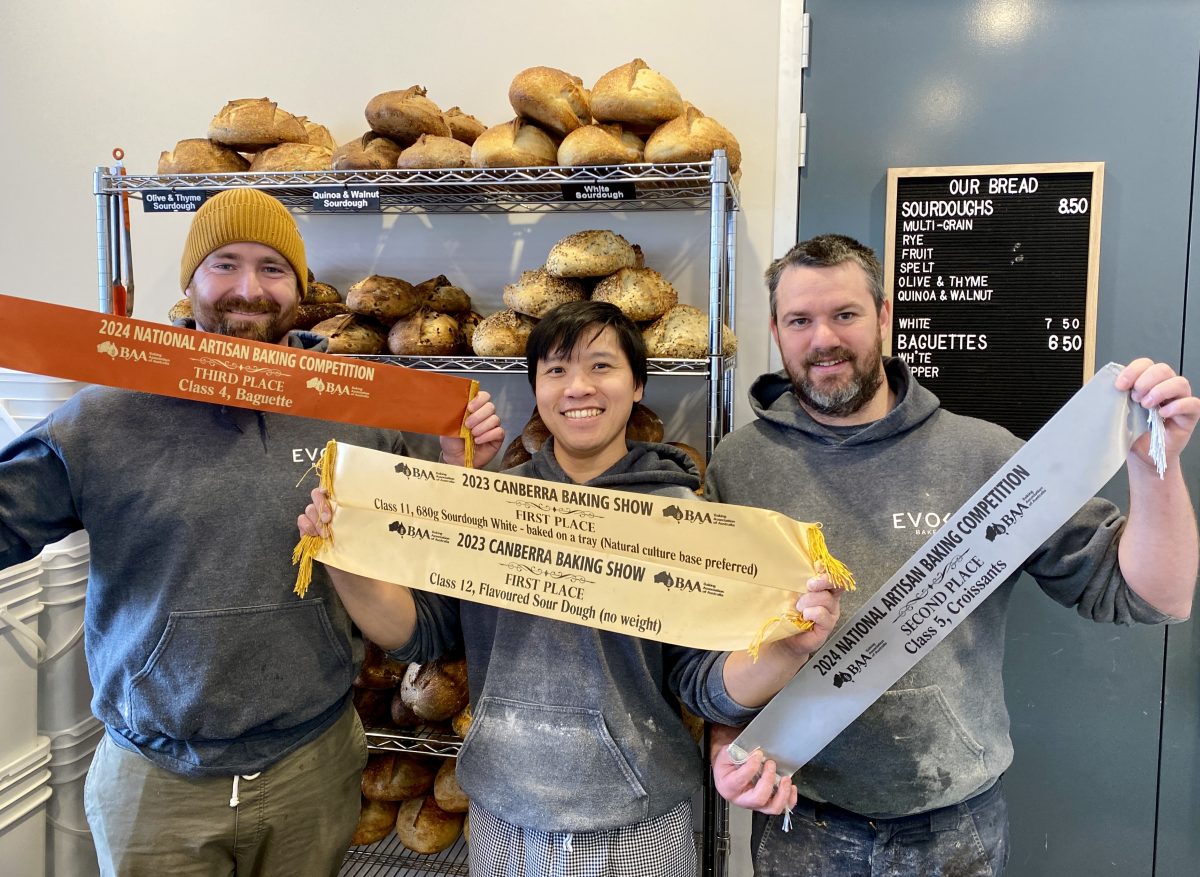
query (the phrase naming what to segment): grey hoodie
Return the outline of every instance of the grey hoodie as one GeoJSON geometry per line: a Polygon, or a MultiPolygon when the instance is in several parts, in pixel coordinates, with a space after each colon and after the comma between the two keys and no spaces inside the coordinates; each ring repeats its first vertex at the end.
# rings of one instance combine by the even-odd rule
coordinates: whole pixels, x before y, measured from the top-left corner
{"type": "MultiPolygon", "coordinates": [[[[800,407],[785,373],[762,375],[750,390],[756,418],[721,441],[708,469],[707,499],[772,509],[798,519],[823,522],[830,550],[855,573],[859,589],[842,597],[842,619],[848,619],[941,526],[942,522],[1020,447],[1020,441],[1001,427],[940,409],[938,398],[915,382],[900,359],[889,359],[885,368],[898,402],[884,418],[860,428],[831,428],[817,423],[800,407]]],[[[1002,676],[1007,609],[1019,571],[1006,581],[955,630],[795,776],[800,794],[871,817],[894,817],[956,804],[990,787],[1012,762],[1012,749],[1002,676]]],[[[1052,599],[1099,623],[1159,623],[1169,620],[1128,588],[1118,569],[1117,543],[1125,522],[1113,504],[1094,498],[1022,566],[1052,599]]]]}
{"type": "MultiPolygon", "coordinates": [[[[423,661],[465,648],[474,717],[457,764],[460,783],[473,801],[507,822],[544,831],[592,831],[626,826],[664,814],[699,789],[703,766],[697,747],[685,729],[668,694],[674,694],[695,714],[716,722],[742,724],[755,713],[730,700],[721,678],[726,654],[700,651],[415,591],[419,622],[413,640],[393,655],[403,660],[423,661]]],[[[694,499],[699,480],[694,465],[684,452],[667,445],[631,442],[627,456],[587,485],[694,499]]],[[[509,473],[563,483],[572,483],[554,458],[550,440],[534,458],[509,473]]]]}

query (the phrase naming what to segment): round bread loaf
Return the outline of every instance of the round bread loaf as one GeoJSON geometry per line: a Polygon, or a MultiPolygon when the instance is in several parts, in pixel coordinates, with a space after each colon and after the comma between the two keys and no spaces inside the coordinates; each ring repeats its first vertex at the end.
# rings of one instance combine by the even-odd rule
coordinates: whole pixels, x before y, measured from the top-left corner
{"type": "Polygon", "coordinates": [[[247,170],[251,164],[247,159],[231,148],[204,138],[179,140],[172,151],[161,151],[156,172],[161,175],[203,173],[235,173],[247,170]]]}
{"type": "Polygon", "coordinates": [[[394,829],[400,803],[393,801],[375,801],[363,796],[360,811],[359,821],[351,841],[351,845],[364,845],[376,843],[387,837],[394,829]]]}
{"type": "MultiPolygon", "coordinates": [[[[648,356],[656,358],[703,358],[709,355],[709,314],[689,305],[677,303],[643,331],[648,356]]],[[[724,329],[723,354],[727,356],[736,352],[737,340],[727,325],[724,329]]]]}
{"type": "Polygon", "coordinates": [[[662,441],[664,436],[664,428],[661,418],[651,409],[640,403],[635,403],[631,411],[630,417],[627,423],[625,435],[628,440],[658,443],[662,441]]]}
{"type": "Polygon", "coordinates": [[[510,308],[488,315],[477,325],[472,337],[472,349],[477,356],[495,357],[504,356],[523,356],[528,337],[537,321],[510,308]]]}
{"type": "Polygon", "coordinates": [[[349,313],[324,320],[311,327],[309,331],[328,338],[327,352],[333,354],[377,355],[383,350],[385,339],[385,330],[374,320],[353,313],[349,313]]]}
{"type": "Polygon", "coordinates": [[[441,356],[453,355],[461,349],[462,335],[458,321],[454,316],[423,308],[413,314],[396,321],[389,331],[387,345],[389,352],[395,355],[441,356]]]}
{"type": "Polygon", "coordinates": [[[339,302],[304,302],[297,306],[295,321],[293,325],[293,329],[310,330],[320,323],[335,317],[350,314],[349,308],[343,303],[339,302]]]}
{"type": "Polygon", "coordinates": [[[372,275],[349,286],[345,303],[354,312],[377,320],[385,326],[389,327],[401,318],[411,315],[421,307],[423,299],[408,282],[398,278],[381,275],[372,275]]]}
{"type": "MultiPolygon", "coordinates": [[[[501,471],[511,469],[529,460],[532,456],[523,444],[523,435],[519,435],[508,445],[503,454],[500,466],[501,471]]],[[[454,721],[458,721],[460,717],[456,716],[454,721]]],[[[461,733],[456,730],[462,737],[466,733],[461,733]]]]}
{"type": "Polygon", "coordinates": [[[394,168],[402,150],[399,144],[373,131],[368,131],[360,137],[348,142],[337,148],[331,159],[332,170],[382,170],[394,168]]]}
{"type": "Polygon", "coordinates": [[[679,163],[709,161],[715,149],[726,150],[730,173],[739,171],[741,158],[740,147],[735,137],[717,121],[705,115],[694,107],[689,106],[685,113],[659,127],[647,140],[644,153],[645,160],[654,163],[679,163]]]}
{"type": "Polygon", "coordinates": [[[470,726],[473,717],[470,705],[470,703],[451,719],[451,726],[453,733],[461,738],[465,738],[470,726]]]}
{"type": "Polygon", "coordinates": [[[363,661],[353,682],[354,686],[373,689],[391,689],[400,684],[407,668],[407,664],[393,660],[379,646],[368,640],[364,640],[365,651],[363,661]]]}
{"type": "Polygon", "coordinates": [[[522,430],[520,437],[524,448],[529,455],[536,455],[551,434],[540,415],[539,411],[535,408],[522,430]]]}
{"type": "Polygon", "coordinates": [[[313,171],[330,170],[333,152],[326,147],[300,143],[284,143],[264,150],[258,153],[251,162],[249,170],[255,172],[313,171]]]}
{"type": "Polygon", "coordinates": [[[453,845],[461,834],[464,818],[462,813],[448,813],[440,808],[431,795],[424,798],[406,801],[400,806],[395,826],[397,837],[406,848],[418,853],[431,854],[443,851],[453,845]]]}
{"type": "Polygon", "coordinates": [[[393,725],[400,727],[414,727],[423,723],[422,719],[414,713],[408,705],[404,702],[400,691],[397,689],[391,692],[390,711],[390,719],[393,725]]]}
{"type": "Polygon", "coordinates": [[[680,442],[666,442],[670,445],[684,451],[691,459],[696,466],[700,477],[700,486],[693,491],[699,495],[703,495],[703,489],[706,470],[706,462],[702,453],[697,449],[690,445],[680,442]]]}
{"type": "Polygon", "coordinates": [[[441,658],[424,664],[410,664],[400,686],[401,695],[404,701],[418,716],[427,721],[443,721],[449,719],[465,707],[468,702],[467,674],[465,659],[448,660],[441,658]]]}
{"type": "Polygon", "coordinates": [[[469,798],[458,783],[456,775],[456,758],[447,758],[439,768],[435,778],[433,795],[436,803],[444,811],[448,813],[466,813],[469,806],[469,798]]]}
{"type": "Polygon", "coordinates": [[[436,772],[427,760],[405,753],[371,754],[362,775],[362,795],[373,800],[402,801],[422,796],[431,790],[436,772]]]}
{"type": "Polygon", "coordinates": [[[568,167],[625,164],[643,161],[644,142],[635,134],[625,130],[618,124],[592,124],[579,127],[566,136],[558,148],[558,165],[568,167]]]}
{"type": "Polygon", "coordinates": [[[391,724],[391,705],[394,695],[394,689],[385,689],[363,688],[354,685],[352,689],[352,701],[364,728],[388,728],[391,724]]]}
{"type": "Polygon", "coordinates": [[[451,283],[445,275],[439,275],[417,284],[415,288],[416,292],[425,296],[424,307],[430,310],[461,316],[471,310],[471,300],[465,291],[451,283]]]}
{"type": "Polygon", "coordinates": [[[556,277],[604,277],[624,268],[633,268],[638,257],[633,246],[621,235],[609,230],[585,230],[570,235],[557,242],[550,250],[546,258],[545,271],[556,277]]]}
{"type": "Polygon", "coordinates": [[[591,110],[597,120],[626,123],[646,127],[657,126],[682,114],[686,106],[677,88],[669,79],[651,68],[639,57],[630,62],[607,72],[596,82],[591,93],[591,110]]]}
{"type": "Polygon", "coordinates": [[[553,140],[540,128],[519,118],[487,129],[472,143],[472,162],[476,167],[487,168],[554,166],[557,160],[557,148],[553,140]]]}
{"type": "Polygon", "coordinates": [[[168,311],[168,320],[173,325],[180,326],[187,322],[195,320],[190,299],[185,297],[176,302],[168,311]]]}
{"type": "Polygon", "coordinates": [[[458,140],[469,145],[473,144],[475,140],[487,127],[477,118],[462,111],[459,107],[455,106],[445,111],[444,116],[453,137],[458,140]]]}
{"type": "Polygon", "coordinates": [[[471,146],[452,137],[423,134],[414,144],[403,150],[397,160],[396,167],[402,169],[457,168],[472,167],[471,146]]]}
{"type": "Polygon", "coordinates": [[[337,289],[329,284],[316,281],[310,278],[301,302],[311,304],[341,302],[341,296],[337,289]]]}
{"type": "Polygon", "coordinates": [[[463,338],[463,345],[462,352],[466,354],[473,353],[474,349],[473,343],[475,330],[484,318],[477,312],[473,310],[457,315],[462,332],[463,338]]]}
{"type": "Polygon", "coordinates": [[[535,270],[523,272],[517,282],[504,286],[502,297],[505,304],[514,310],[527,316],[540,318],[557,306],[564,303],[584,300],[586,296],[582,287],[577,281],[568,278],[552,276],[544,267],[535,270]]]}
{"type": "Polygon", "coordinates": [[[446,137],[450,137],[450,129],[439,107],[431,100],[426,97],[426,88],[416,85],[407,89],[387,92],[376,95],[369,101],[364,112],[370,129],[405,147],[416,142],[423,133],[446,137]]]}
{"type": "Polygon", "coordinates": [[[622,268],[599,282],[592,292],[592,299],[613,303],[633,321],[642,322],[658,318],[678,301],[678,295],[673,286],[654,269],[646,268],[622,268]]]}
{"type": "Polygon", "coordinates": [[[323,147],[331,152],[338,147],[327,127],[301,116],[299,118],[304,126],[306,133],[306,142],[311,145],[323,147]]]}
{"type": "Polygon", "coordinates": [[[538,66],[525,69],[517,74],[512,81],[509,91],[510,103],[519,116],[537,122],[546,129],[562,136],[589,122],[591,118],[588,102],[588,96],[581,79],[556,68],[538,66]]]}
{"type": "Polygon", "coordinates": [[[253,152],[285,142],[307,143],[308,134],[299,118],[278,107],[276,103],[266,98],[253,99],[239,99],[228,102],[211,120],[207,138],[242,152],[253,152]]]}

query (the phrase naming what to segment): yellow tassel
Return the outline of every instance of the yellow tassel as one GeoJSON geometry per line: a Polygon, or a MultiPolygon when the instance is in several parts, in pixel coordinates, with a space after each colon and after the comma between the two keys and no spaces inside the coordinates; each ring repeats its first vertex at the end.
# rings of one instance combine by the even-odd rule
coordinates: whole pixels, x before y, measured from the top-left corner
{"type": "MultiPolygon", "coordinates": [[[[326,543],[333,544],[333,534],[330,528],[326,527],[326,534],[322,536],[302,536],[292,552],[292,565],[299,567],[293,592],[303,599],[311,582],[313,559],[326,543]]],[[[319,458],[309,470],[317,472],[320,487],[324,489],[332,503],[334,499],[333,480],[336,457],[336,441],[330,440],[319,458]]]]}
{"type": "Polygon", "coordinates": [[[820,523],[816,523],[809,526],[807,533],[808,551],[815,567],[819,569],[823,567],[831,582],[838,588],[849,591],[856,591],[856,583],[853,575],[847,567],[830,553],[825,541],[820,523]]]}
{"type": "Polygon", "coordinates": [[[797,611],[793,609],[780,616],[775,616],[767,620],[760,628],[747,650],[753,662],[757,662],[761,648],[766,637],[775,624],[782,622],[788,622],[794,625],[798,632],[805,632],[815,627],[814,623],[806,619],[797,611]]]}
{"type": "MultiPolygon", "coordinates": [[[[460,428],[460,437],[463,438],[465,444],[464,451],[464,466],[469,469],[474,467],[475,445],[474,439],[471,432],[467,427],[465,423],[468,413],[464,412],[463,422],[460,428]]],[[[472,380],[468,395],[468,402],[476,397],[480,387],[478,381],[472,380]]]]}

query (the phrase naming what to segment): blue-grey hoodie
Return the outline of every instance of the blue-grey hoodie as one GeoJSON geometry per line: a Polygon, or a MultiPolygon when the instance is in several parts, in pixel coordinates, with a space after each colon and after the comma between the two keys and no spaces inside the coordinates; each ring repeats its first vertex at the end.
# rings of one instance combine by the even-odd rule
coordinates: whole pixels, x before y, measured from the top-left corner
{"type": "MultiPolygon", "coordinates": [[[[689,797],[700,785],[704,765],[669,696],[674,695],[695,714],[713,721],[740,725],[755,714],[729,698],[721,678],[726,654],[691,649],[415,591],[419,622],[412,641],[393,655],[403,660],[424,661],[465,648],[473,718],[459,758],[458,779],[473,801],[509,823],[546,831],[586,832],[625,826],[662,815],[689,797]]],[[[699,480],[694,463],[681,451],[668,445],[631,442],[627,456],[587,485],[692,499],[699,480]]],[[[531,460],[508,473],[571,484],[553,456],[551,439],[531,460]]]]}

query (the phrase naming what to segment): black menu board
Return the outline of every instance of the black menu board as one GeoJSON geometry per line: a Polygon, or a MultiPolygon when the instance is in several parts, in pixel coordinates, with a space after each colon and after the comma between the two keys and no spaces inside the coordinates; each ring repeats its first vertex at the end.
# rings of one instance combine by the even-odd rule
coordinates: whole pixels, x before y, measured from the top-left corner
{"type": "Polygon", "coordinates": [[[948,410],[998,423],[1024,439],[1033,435],[1094,372],[1095,312],[1104,163],[1077,163],[889,169],[885,286],[893,307],[890,353],[906,360],[918,380],[934,392],[948,410]]]}

